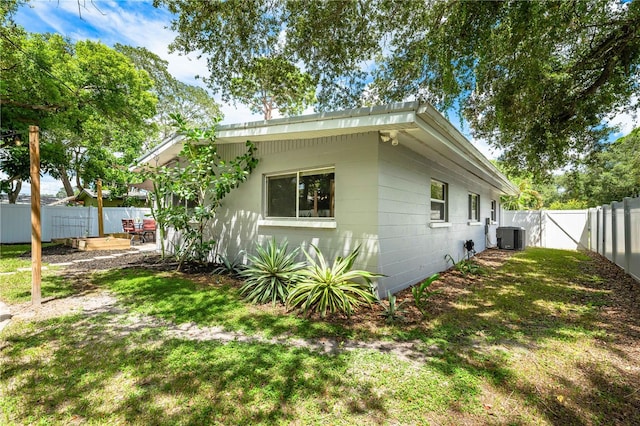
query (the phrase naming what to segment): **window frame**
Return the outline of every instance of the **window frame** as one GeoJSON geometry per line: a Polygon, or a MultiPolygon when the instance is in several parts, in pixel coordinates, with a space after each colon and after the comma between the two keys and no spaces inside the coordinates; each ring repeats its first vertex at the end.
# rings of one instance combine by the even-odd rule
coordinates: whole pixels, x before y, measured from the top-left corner
{"type": "Polygon", "coordinates": [[[437,179],[431,178],[430,181],[430,201],[429,207],[430,216],[429,214],[430,222],[435,223],[447,223],[449,210],[448,206],[449,202],[448,187],[448,183],[437,179]],[[444,207],[443,215],[444,217],[440,219],[433,219],[431,215],[433,213],[432,204],[430,204],[435,202],[436,203],[442,204],[444,207]],[[434,183],[442,185],[443,191],[443,199],[432,198],[432,189],[434,183]]]}
{"type": "Polygon", "coordinates": [[[480,222],[480,195],[476,193],[468,192],[468,218],[469,222],[480,222]],[[473,215],[473,210],[472,206],[475,206],[476,216],[473,215]],[[472,201],[475,197],[475,203],[472,201]]]}
{"type": "Polygon", "coordinates": [[[335,166],[325,166],[321,167],[305,168],[291,170],[280,172],[264,174],[263,185],[263,192],[264,196],[263,203],[263,217],[269,221],[278,221],[282,220],[287,221],[335,221],[335,185],[336,175],[335,166]],[[299,192],[301,175],[327,174],[333,172],[333,185],[330,191],[330,203],[333,216],[319,217],[313,217],[300,216],[300,199],[299,192]],[[296,182],[295,185],[295,216],[269,216],[269,179],[274,178],[288,176],[295,175],[296,182]]]}
{"type": "Polygon", "coordinates": [[[492,198],[491,202],[491,206],[490,219],[492,223],[497,223],[497,208],[498,204],[496,200],[492,198]]]}

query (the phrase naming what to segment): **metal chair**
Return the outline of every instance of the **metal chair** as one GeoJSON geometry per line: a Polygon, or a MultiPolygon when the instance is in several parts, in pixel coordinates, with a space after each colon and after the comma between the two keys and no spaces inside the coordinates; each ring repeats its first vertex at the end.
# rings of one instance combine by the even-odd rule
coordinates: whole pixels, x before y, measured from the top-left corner
{"type": "Polygon", "coordinates": [[[136,226],[134,219],[122,219],[123,231],[131,236],[131,243],[134,244],[134,240],[136,236],[138,237],[140,242],[143,243],[145,242],[144,234],[144,230],[136,226]]]}

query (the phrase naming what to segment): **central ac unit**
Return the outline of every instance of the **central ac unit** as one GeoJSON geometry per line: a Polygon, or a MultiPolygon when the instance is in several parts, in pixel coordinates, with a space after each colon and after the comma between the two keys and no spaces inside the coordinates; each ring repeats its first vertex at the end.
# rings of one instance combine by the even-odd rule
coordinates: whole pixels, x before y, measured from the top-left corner
{"type": "Polygon", "coordinates": [[[496,229],[497,244],[500,249],[517,250],[523,250],[525,247],[525,239],[526,231],[524,228],[516,227],[500,227],[496,229]]]}

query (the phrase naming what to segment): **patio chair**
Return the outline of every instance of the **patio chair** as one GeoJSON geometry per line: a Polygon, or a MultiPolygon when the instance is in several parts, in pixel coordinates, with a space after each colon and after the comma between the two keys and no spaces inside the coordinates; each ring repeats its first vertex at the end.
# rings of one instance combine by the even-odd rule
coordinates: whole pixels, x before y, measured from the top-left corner
{"type": "Polygon", "coordinates": [[[124,232],[131,236],[131,243],[134,244],[134,240],[136,236],[141,243],[145,242],[144,234],[144,230],[138,227],[133,219],[122,219],[122,224],[124,232]]]}
{"type": "Polygon", "coordinates": [[[150,235],[151,236],[153,241],[155,242],[156,238],[156,221],[152,219],[143,219],[142,227],[143,235],[146,241],[148,235],[150,235]]]}

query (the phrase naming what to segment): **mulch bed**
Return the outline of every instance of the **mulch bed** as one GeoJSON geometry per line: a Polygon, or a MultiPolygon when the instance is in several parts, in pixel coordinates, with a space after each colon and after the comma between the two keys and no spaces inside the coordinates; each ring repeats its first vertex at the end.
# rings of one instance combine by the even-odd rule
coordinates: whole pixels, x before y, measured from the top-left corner
{"type": "MultiPolygon", "coordinates": [[[[588,275],[601,277],[603,279],[579,283],[588,287],[611,290],[612,303],[602,309],[604,315],[610,316],[610,321],[640,324],[640,284],[628,275],[619,267],[597,253],[585,252],[592,262],[584,262],[583,267],[588,275]]],[[[177,263],[172,260],[162,260],[157,253],[128,250],[94,251],[82,251],[61,245],[55,245],[42,248],[42,261],[49,263],[61,263],[122,253],[127,254],[111,259],[99,259],[91,261],[75,263],[64,268],[78,273],[99,270],[130,268],[140,268],[161,271],[176,271],[177,263]]],[[[431,285],[429,290],[439,292],[430,298],[427,307],[427,316],[432,317],[452,309],[452,305],[464,295],[470,293],[479,286],[484,285],[485,277],[481,275],[465,275],[451,267],[448,271],[440,272],[440,278],[431,285]]],[[[323,320],[345,326],[356,324],[358,328],[376,329],[384,320],[382,316],[384,309],[380,304],[374,304],[371,309],[360,309],[349,318],[339,315],[330,315],[323,320]]],[[[410,287],[395,294],[398,304],[405,302],[403,306],[402,321],[407,326],[418,325],[423,322],[423,315],[415,306],[410,287]]],[[[490,270],[498,269],[517,252],[506,250],[488,249],[474,256],[474,261],[483,268],[490,270]]],[[[206,265],[186,263],[181,272],[201,284],[214,285],[218,280],[211,279],[212,272],[216,265],[210,264],[206,265]]],[[[259,308],[269,311],[285,311],[283,307],[269,304],[259,308]]],[[[29,251],[20,257],[30,257],[29,251]]],[[[630,337],[634,339],[640,339],[639,335],[630,337]]]]}

